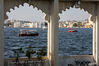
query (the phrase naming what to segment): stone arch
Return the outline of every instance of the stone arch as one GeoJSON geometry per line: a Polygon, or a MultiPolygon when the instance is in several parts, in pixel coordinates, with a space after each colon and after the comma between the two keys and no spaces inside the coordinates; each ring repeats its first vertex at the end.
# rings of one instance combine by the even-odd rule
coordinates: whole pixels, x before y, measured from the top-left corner
{"type": "MultiPolygon", "coordinates": [[[[45,16],[43,18],[46,20],[48,20],[49,17],[48,14],[46,18],[46,14],[46,13],[40,9],[35,6],[36,7],[33,7],[33,6],[29,4],[28,6],[33,8],[36,8],[36,10],[41,11],[43,13],[45,13],[45,16]]],[[[16,9],[22,7],[20,6],[24,6],[24,4],[20,4],[22,5],[14,6],[14,7],[9,9],[8,12],[10,12],[16,9]]]]}
{"type": "Polygon", "coordinates": [[[90,20],[94,22],[96,21],[96,12],[97,6],[96,8],[97,4],[94,2],[90,2],[84,3],[86,2],[81,2],[80,8],[83,9],[85,10],[83,11],[87,11],[90,15],[91,14],[90,20]]]}
{"type": "MultiPolygon", "coordinates": [[[[85,11],[82,7],[82,9],[80,7],[80,11],[81,10],[85,11]]],[[[60,42],[62,41],[58,41],[60,42]]],[[[72,7],[71,6],[71,8],[72,8],[72,7]]],[[[68,8],[68,10],[69,10],[69,9],[68,8]]],[[[66,10],[65,9],[65,11],[66,11],[66,10]]],[[[89,13],[90,12],[88,12],[88,13],[89,13]]],[[[76,15],[75,14],[75,16],[76,16],[76,15]]],[[[68,17],[67,16],[67,18],[68,18],[68,17]]],[[[66,29],[66,28],[65,27],[65,29],[66,29]]],[[[68,32],[68,29],[67,30],[68,32]]],[[[78,32],[79,32],[79,31],[78,30],[78,32]]],[[[63,43],[61,43],[61,44],[62,44],[63,43]]],[[[87,12],[87,11],[86,11],[86,12],[87,12]]]]}
{"type": "MultiPolygon", "coordinates": [[[[84,13],[85,15],[88,14],[88,16],[91,15],[88,11],[85,11],[83,8],[81,9],[81,8],[75,8],[75,6],[74,7],[69,7],[68,9],[63,10],[59,14],[60,17],[61,17],[61,14],[64,14],[64,12],[67,12],[64,16],[67,14],[67,16],[66,17],[68,21],[70,18],[68,19],[68,17],[67,17],[70,14],[70,16],[75,16],[73,19],[70,20],[71,21],[71,20],[75,20],[75,19],[77,20],[76,18],[79,16],[80,17],[80,15],[79,15],[81,13],[83,17],[85,17],[83,16],[84,13]],[[69,12],[69,10],[71,10],[69,14],[67,14],[69,12]],[[77,14],[79,10],[80,11],[79,14],[77,14]],[[72,12],[72,9],[74,12],[72,12]],[[77,17],[76,17],[76,14],[77,14],[77,17]],[[75,8],[74,10],[73,8],[75,8]],[[77,11],[77,13],[76,12],[77,11]],[[84,12],[82,13],[82,12],[84,12]],[[68,12],[67,11],[68,11],[68,12]]],[[[89,19],[91,16],[88,18],[88,20],[91,20],[89,19]]],[[[84,18],[85,20],[86,18],[84,18]]],[[[82,20],[83,18],[81,19],[82,20]]],[[[79,19],[78,19],[79,20],[79,19]]],[[[63,21],[64,21],[64,20],[63,21]]]]}
{"type": "MultiPolygon", "coordinates": [[[[90,15],[91,13],[90,19],[92,22],[96,22],[97,11],[96,13],[97,9],[97,4],[94,2],[81,2],[80,6],[78,7],[82,10],[84,10],[84,11],[89,13],[90,15]]],[[[60,7],[59,13],[62,13],[62,9],[64,11],[66,11],[66,9],[70,9],[71,8],[76,4],[70,3],[61,3],[59,9],[60,7]],[[62,4],[62,5],[61,6],[61,4],[62,4]],[[69,5],[68,6],[68,4],[69,4],[69,5]],[[66,5],[67,5],[67,6],[66,7],[66,5]],[[61,8],[62,7],[64,8],[61,8]]]]}
{"type": "MultiPolygon", "coordinates": [[[[97,4],[94,2],[81,2],[80,6],[79,7],[80,9],[84,9],[84,11],[86,11],[90,14],[91,14],[90,20],[94,22],[96,21],[96,12],[97,6],[96,8],[97,4]]],[[[59,13],[62,13],[62,9],[64,11],[66,11],[66,9],[71,9],[69,8],[75,6],[75,3],[77,2],[67,2],[69,3],[63,2],[65,3],[60,3],[59,9],[59,13]]]]}
{"type": "Polygon", "coordinates": [[[62,13],[62,9],[64,12],[65,10],[71,8],[69,7],[73,7],[75,3],[73,2],[60,2],[59,5],[59,13],[62,13]]]}
{"type": "MultiPolygon", "coordinates": [[[[34,6],[27,4],[29,3],[26,3],[28,7],[31,7],[31,8],[36,10],[42,13],[43,14],[44,14],[43,20],[44,19],[45,21],[46,19],[45,20],[46,15],[42,10],[41,10],[36,7],[33,7],[34,6]]],[[[14,8],[10,8],[9,11],[8,10],[6,14],[10,13],[12,11],[16,10],[18,8],[26,6],[25,5],[25,3],[22,5],[17,6],[19,7],[15,6],[14,8]]]]}
{"type": "MultiPolygon", "coordinates": [[[[20,7],[20,6],[24,6],[24,3],[27,3],[27,0],[20,0],[22,1],[18,0],[20,1],[14,0],[5,0],[4,3],[4,18],[7,19],[8,18],[6,14],[7,10],[9,13],[10,11],[20,7]]],[[[33,5],[34,8],[37,8],[37,10],[41,10],[43,14],[44,13],[47,15],[49,15],[49,8],[50,10],[49,5],[49,1],[42,1],[44,2],[40,1],[41,2],[34,1],[32,1],[28,3],[29,5],[29,7],[33,5]]],[[[44,19],[46,17],[45,15],[44,19]]]]}

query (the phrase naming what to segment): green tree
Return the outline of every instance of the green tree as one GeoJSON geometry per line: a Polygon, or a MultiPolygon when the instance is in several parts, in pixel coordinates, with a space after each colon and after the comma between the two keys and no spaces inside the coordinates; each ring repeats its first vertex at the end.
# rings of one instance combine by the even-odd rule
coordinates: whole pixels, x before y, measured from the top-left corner
{"type": "Polygon", "coordinates": [[[78,22],[78,27],[82,26],[82,22],[78,22]]]}
{"type": "Polygon", "coordinates": [[[73,27],[77,27],[78,26],[76,22],[75,24],[74,22],[73,27]]]}
{"type": "Polygon", "coordinates": [[[47,51],[46,48],[42,48],[37,51],[37,56],[40,60],[42,56],[46,56],[47,55],[47,51]]]}
{"type": "Polygon", "coordinates": [[[30,61],[31,55],[31,54],[35,54],[37,52],[33,50],[31,50],[32,47],[30,45],[26,52],[26,55],[29,59],[30,61]]]}

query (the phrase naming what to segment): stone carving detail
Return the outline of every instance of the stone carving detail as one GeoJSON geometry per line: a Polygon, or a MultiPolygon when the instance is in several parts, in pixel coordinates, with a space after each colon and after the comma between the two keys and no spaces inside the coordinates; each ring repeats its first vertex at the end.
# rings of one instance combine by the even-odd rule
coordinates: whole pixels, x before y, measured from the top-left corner
{"type": "Polygon", "coordinates": [[[64,10],[68,9],[69,9],[69,8],[74,6],[75,4],[75,2],[60,2],[59,5],[59,13],[62,13],[62,10],[66,11],[64,10]]]}
{"type": "MultiPolygon", "coordinates": [[[[25,5],[19,5],[19,7],[15,6],[12,10],[12,8],[8,10],[10,11],[6,13],[9,13],[14,10],[16,10],[16,9],[21,7],[25,5]]],[[[41,11],[43,14],[44,12],[43,13],[42,11],[37,8],[35,6],[36,10],[41,11]]],[[[33,6],[31,5],[32,6],[26,5],[33,8],[33,6]]],[[[46,14],[43,18],[45,19],[46,14]]]]}
{"type": "Polygon", "coordinates": [[[7,19],[8,18],[6,14],[7,10],[9,12],[12,7],[13,10],[15,6],[19,7],[19,5],[22,5],[27,1],[23,0],[4,0],[4,18],[7,19]]]}
{"type": "MultiPolygon", "coordinates": [[[[10,11],[20,7],[21,6],[25,5],[24,4],[24,3],[28,2],[24,0],[5,0],[4,3],[4,16],[6,20],[7,18],[6,12],[10,12],[10,11]]],[[[45,2],[41,1],[37,2],[39,1],[31,1],[29,4],[29,6],[33,5],[34,8],[38,8],[37,9],[42,11],[42,13],[49,14],[49,10],[50,12],[49,7],[49,2],[47,1],[43,1],[45,2]]]]}
{"type": "Polygon", "coordinates": [[[47,15],[45,17],[46,22],[50,22],[50,17],[51,16],[47,15]]]}
{"type": "MultiPolygon", "coordinates": [[[[29,6],[33,5],[34,8],[37,7],[37,9],[42,11],[42,13],[45,13],[47,16],[45,18],[46,18],[46,20],[48,20],[49,21],[49,18],[48,15],[50,15],[50,12],[51,11],[50,8],[52,7],[50,6],[52,2],[49,2],[49,1],[40,1],[38,2],[38,1],[31,1],[29,2],[30,5],[29,6]]],[[[4,13],[5,13],[5,18],[7,18],[6,13],[8,11],[14,10],[15,8],[19,8],[20,6],[23,6],[24,3],[27,2],[27,0],[6,0],[4,1],[4,13]],[[19,6],[19,5],[21,5],[19,6]],[[16,6],[16,7],[15,6],[16,6]],[[15,8],[14,8],[15,7],[15,8]],[[12,9],[11,9],[12,8],[12,9]]],[[[81,2],[81,4],[80,7],[81,9],[84,9],[84,11],[86,11],[89,13],[93,16],[90,19],[95,22],[95,19],[96,17],[95,17],[96,16],[96,11],[95,10],[96,9],[96,3],[93,2],[81,2]]],[[[62,13],[62,10],[66,10],[66,9],[69,9],[70,7],[73,7],[75,5],[76,2],[59,2],[59,13],[62,13]]]]}
{"type": "Polygon", "coordinates": [[[39,11],[39,9],[43,11],[41,12],[45,12],[44,13],[49,15],[50,13],[50,2],[48,1],[38,1],[40,2],[36,1],[32,1],[30,4],[31,5],[33,5],[33,7],[37,7],[38,9],[39,11]]]}
{"type": "Polygon", "coordinates": [[[88,2],[86,3],[82,2],[80,6],[81,9],[85,9],[83,10],[86,11],[90,14],[91,14],[90,20],[94,22],[96,21],[96,5],[97,7],[96,3],[92,2],[88,2]]]}
{"type": "MultiPolygon", "coordinates": [[[[83,8],[85,12],[86,11],[93,16],[90,17],[91,22],[92,21],[95,22],[96,18],[96,3],[90,2],[88,2],[84,3],[86,2],[81,2],[80,7],[82,10],[83,8]]],[[[66,11],[66,9],[70,9],[69,8],[74,6],[76,2],[67,2],[69,3],[65,2],[60,2],[60,6],[59,4],[60,8],[59,6],[59,12],[62,13],[62,10],[66,11]]]]}

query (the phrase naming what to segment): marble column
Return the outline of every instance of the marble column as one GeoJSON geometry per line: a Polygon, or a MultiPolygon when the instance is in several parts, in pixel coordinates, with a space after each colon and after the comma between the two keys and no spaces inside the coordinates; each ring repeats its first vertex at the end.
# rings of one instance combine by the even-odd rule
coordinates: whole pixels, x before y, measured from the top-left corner
{"type": "Polygon", "coordinates": [[[50,58],[50,23],[48,21],[48,55],[47,53],[49,60],[50,58]]]}
{"type": "Polygon", "coordinates": [[[4,30],[3,31],[4,28],[3,24],[4,22],[4,9],[3,4],[4,6],[3,1],[4,0],[0,0],[0,66],[4,66],[4,32],[3,34],[4,30]]]}
{"type": "Polygon", "coordinates": [[[99,3],[97,3],[97,11],[96,24],[96,62],[97,66],[99,66],[99,3]]]}
{"type": "Polygon", "coordinates": [[[51,5],[52,6],[51,9],[50,24],[50,66],[59,66],[59,61],[58,57],[59,58],[58,54],[58,50],[59,44],[58,46],[59,43],[59,41],[58,38],[59,40],[58,35],[59,30],[58,32],[59,29],[58,24],[59,26],[58,21],[58,15],[59,11],[58,13],[59,9],[59,4],[58,0],[54,0],[51,5]]]}
{"type": "Polygon", "coordinates": [[[97,22],[93,23],[93,56],[95,60],[96,58],[96,23],[97,22]]]}

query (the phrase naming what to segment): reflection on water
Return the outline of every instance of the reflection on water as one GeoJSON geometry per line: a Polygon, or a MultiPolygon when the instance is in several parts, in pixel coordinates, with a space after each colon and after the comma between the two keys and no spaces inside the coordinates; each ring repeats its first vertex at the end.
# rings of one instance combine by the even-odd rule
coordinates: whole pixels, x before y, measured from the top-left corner
{"type": "MultiPolygon", "coordinates": [[[[76,29],[79,31],[77,32],[73,32],[71,33],[67,32],[67,28],[60,28],[59,31],[59,55],[80,55],[84,54],[82,55],[88,54],[92,54],[92,29],[88,29],[82,28],[76,29]]],[[[25,52],[28,47],[29,46],[31,45],[32,47],[36,47],[32,49],[35,50],[36,50],[41,47],[47,47],[47,30],[37,29],[36,28],[37,32],[38,30],[39,36],[27,37],[19,37],[19,34],[20,28],[6,28],[4,29],[5,37],[5,58],[12,57],[14,57],[14,52],[11,50],[19,47],[22,47],[24,50],[25,52]]],[[[26,54],[21,55],[24,57],[25,55],[26,54]]]]}

